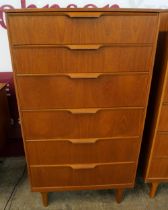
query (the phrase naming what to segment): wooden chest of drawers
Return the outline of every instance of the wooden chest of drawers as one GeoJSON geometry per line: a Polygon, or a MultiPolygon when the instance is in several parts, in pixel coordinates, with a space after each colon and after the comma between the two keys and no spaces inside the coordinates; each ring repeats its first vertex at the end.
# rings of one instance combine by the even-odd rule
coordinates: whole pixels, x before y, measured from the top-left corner
{"type": "Polygon", "coordinates": [[[151,94],[148,112],[147,122],[148,126],[146,128],[144,139],[144,149],[146,143],[146,151],[147,155],[144,164],[144,177],[145,181],[151,183],[150,197],[154,197],[159,183],[168,181],[168,12],[165,11],[160,14],[160,23],[159,36],[155,66],[155,70],[156,74],[154,77],[152,85],[152,90],[153,94],[151,94]]]}
{"type": "Polygon", "coordinates": [[[138,159],[147,106],[158,32],[159,15],[157,11],[140,10],[136,11],[129,10],[83,9],[62,9],[58,10],[12,10],[7,13],[8,30],[11,49],[20,114],[26,154],[32,190],[42,192],[43,202],[47,205],[47,192],[59,190],[101,189],[116,188],[116,200],[120,202],[123,190],[134,186],[138,159]]]}

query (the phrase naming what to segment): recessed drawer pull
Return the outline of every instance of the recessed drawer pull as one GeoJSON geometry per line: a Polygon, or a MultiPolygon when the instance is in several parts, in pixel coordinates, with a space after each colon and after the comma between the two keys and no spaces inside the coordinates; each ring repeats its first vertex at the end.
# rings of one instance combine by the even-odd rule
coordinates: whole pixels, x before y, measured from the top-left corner
{"type": "Polygon", "coordinates": [[[97,109],[91,108],[89,109],[68,109],[67,111],[71,113],[72,114],[95,114],[102,109],[97,109]]]}
{"type": "Polygon", "coordinates": [[[104,74],[100,73],[70,73],[72,74],[68,74],[64,75],[67,76],[71,78],[72,79],[96,79],[104,74]]]}
{"type": "Polygon", "coordinates": [[[80,170],[87,169],[85,170],[89,169],[93,169],[96,168],[96,164],[90,164],[86,165],[72,165],[68,166],[70,167],[74,170],[80,170]]]}
{"type": "Polygon", "coordinates": [[[67,139],[67,141],[71,142],[73,144],[92,144],[96,143],[99,139],[95,139],[97,138],[93,139],[95,138],[91,139],[67,139]]]}
{"type": "Polygon", "coordinates": [[[98,18],[102,16],[104,14],[101,12],[69,12],[65,13],[65,15],[71,18],[98,18]]]}
{"type": "Polygon", "coordinates": [[[71,50],[97,50],[103,47],[103,45],[64,45],[62,46],[71,50]]]}

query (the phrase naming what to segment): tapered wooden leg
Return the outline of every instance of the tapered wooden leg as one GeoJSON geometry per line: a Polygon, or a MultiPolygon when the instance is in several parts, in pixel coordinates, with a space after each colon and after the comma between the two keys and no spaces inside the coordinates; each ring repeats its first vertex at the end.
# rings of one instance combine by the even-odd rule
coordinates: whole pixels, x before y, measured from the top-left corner
{"type": "Polygon", "coordinates": [[[43,204],[45,207],[48,206],[48,193],[46,192],[41,192],[42,200],[43,204]]]}
{"type": "Polygon", "coordinates": [[[123,196],[124,189],[116,189],[115,196],[116,201],[117,203],[121,203],[123,196]]]}
{"type": "Polygon", "coordinates": [[[151,182],[150,193],[149,194],[150,198],[154,198],[159,184],[158,182],[153,182],[152,184],[151,182]]]}

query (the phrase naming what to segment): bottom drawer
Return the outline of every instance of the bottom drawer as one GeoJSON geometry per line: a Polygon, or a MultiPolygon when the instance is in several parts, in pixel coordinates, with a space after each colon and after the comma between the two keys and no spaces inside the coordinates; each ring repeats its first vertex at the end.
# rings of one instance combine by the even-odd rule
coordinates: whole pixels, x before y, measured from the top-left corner
{"type": "Polygon", "coordinates": [[[124,184],[129,184],[134,182],[134,178],[135,174],[136,166],[134,163],[127,163],[123,164],[105,164],[95,165],[93,164],[81,165],[47,166],[32,166],[30,167],[31,179],[32,187],[57,187],[80,186],[97,185],[124,184]]]}

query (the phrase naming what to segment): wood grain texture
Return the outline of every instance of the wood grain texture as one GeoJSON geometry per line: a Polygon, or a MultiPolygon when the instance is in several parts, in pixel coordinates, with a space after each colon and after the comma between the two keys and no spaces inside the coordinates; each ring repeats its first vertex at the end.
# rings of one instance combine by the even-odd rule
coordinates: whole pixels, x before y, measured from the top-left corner
{"type": "Polygon", "coordinates": [[[51,186],[56,188],[62,186],[62,187],[71,186],[96,185],[118,184],[129,183],[133,181],[135,166],[135,164],[131,163],[127,163],[129,164],[102,164],[98,165],[98,164],[93,166],[88,164],[89,165],[84,165],[78,166],[81,168],[75,168],[75,165],[71,165],[55,166],[48,166],[30,167],[31,172],[32,176],[32,183],[33,187],[51,187],[51,186]],[[122,172],[125,171],[125,173],[122,172]],[[48,177],[47,179],[45,178],[48,177]]]}
{"type": "Polygon", "coordinates": [[[144,137],[144,143],[146,140],[146,147],[147,155],[146,160],[143,166],[144,172],[144,178],[146,182],[151,182],[152,186],[150,194],[151,197],[154,197],[159,183],[163,182],[168,180],[168,168],[167,149],[168,143],[167,145],[168,119],[167,94],[168,72],[168,15],[167,11],[160,14],[160,23],[159,36],[156,56],[155,65],[155,71],[152,88],[152,92],[149,105],[147,121],[148,125],[146,130],[146,134],[144,137]]]}
{"type": "MultiPolygon", "coordinates": [[[[119,10],[114,12],[109,10],[86,10],[74,10],[25,10],[17,11],[7,13],[7,21],[15,78],[15,82],[25,148],[32,190],[46,193],[42,195],[45,206],[47,202],[46,192],[58,190],[59,191],[68,190],[122,188],[133,187],[135,178],[143,129],[153,68],[153,64],[158,33],[159,11],[153,10],[131,10],[119,10]]],[[[120,189],[117,200],[121,200],[120,189]]]]}
{"type": "MultiPolygon", "coordinates": [[[[89,79],[75,78],[71,78],[67,75],[47,76],[37,76],[39,77],[29,76],[17,77],[18,92],[20,100],[21,110],[43,109],[66,108],[96,108],[94,107],[100,108],[132,106],[143,107],[145,106],[147,96],[146,91],[149,80],[149,76],[145,74],[139,75],[119,75],[101,74],[98,78],[89,79]]],[[[80,77],[80,74],[77,76],[80,77]]]]}
{"type": "Polygon", "coordinates": [[[168,148],[167,150],[168,146],[168,132],[158,132],[156,138],[154,147],[153,156],[153,157],[160,158],[168,158],[168,148]]]}
{"type": "Polygon", "coordinates": [[[164,96],[163,103],[168,103],[168,80],[166,80],[166,84],[164,92],[164,96]]]}
{"type": "MultiPolygon", "coordinates": [[[[157,16],[138,16],[138,14],[132,16],[124,15],[120,16],[116,15],[105,15],[98,18],[72,18],[65,15],[54,15],[52,12],[52,15],[35,14],[30,16],[24,15],[20,18],[20,16],[9,16],[9,21],[11,33],[11,38],[12,44],[74,44],[84,44],[123,43],[152,43],[154,40],[155,31],[155,27],[154,27],[157,23],[157,16]],[[143,35],[144,31],[146,32],[146,36],[143,35]]],[[[90,13],[90,15],[94,15],[94,13],[90,13]]]]}
{"type": "Polygon", "coordinates": [[[156,180],[162,182],[162,178],[163,180],[166,179],[168,180],[167,176],[168,170],[168,166],[167,161],[168,163],[168,158],[153,158],[151,162],[149,174],[149,177],[153,179],[154,180],[156,180]]]}
{"type": "Polygon", "coordinates": [[[85,73],[110,72],[134,72],[138,71],[143,72],[150,70],[150,61],[152,54],[152,46],[145,46],[117,45],[108,45],[102,45],[101,49],[95,50],[71,50],[63,45],[45,46],[34,46],[30,47],[26,46],[18,47],[14,48],[14,61],[16,72],[19,74],[43,74],[66,73],[85,73]]]}
{"type": "Polygon", "coordinates": [[[168,122],[167,124],[168,120],[168,105],[162,105],[160,115],[158,126],[158,131],[168,131],[168,122]]]}
{"type": "Polygon", "coordinates": [[[37,140],[28,141],[26,142],[29,160],[30,165],[42,165],[40,164],[48,165],[52,165],[56,163],[61,164],[73,164],[96,163],[117,162],[134,161],[136,162],[138,154],[138,150],[140,141],[137,137],[135,138],[126,138],[120,139],[122,138],[106,139],[80,139],[58,140],[60,139],[54,140],[41,140],[37,141],[37,140]]]}
{"type": "Polygon", "coordinates": [[[30,139],[63,138],[94,138],[101,137],[99,138],[108,137],[123,137],[139,135],[142,131],[142,125],[144,113],[144,109],[122,109],[124,110],[116,109],[103,109],[97,112],[98,113],[88,114],[86,108],[85,113],[81,114],[74,114],[67,110],[42,111],[32,111],[22,112],[22,120],[24,129],[25,137],[26,139],[30,139]]]}

